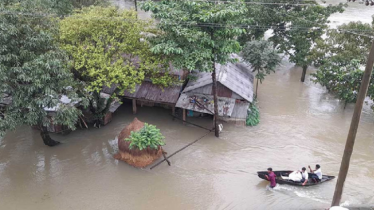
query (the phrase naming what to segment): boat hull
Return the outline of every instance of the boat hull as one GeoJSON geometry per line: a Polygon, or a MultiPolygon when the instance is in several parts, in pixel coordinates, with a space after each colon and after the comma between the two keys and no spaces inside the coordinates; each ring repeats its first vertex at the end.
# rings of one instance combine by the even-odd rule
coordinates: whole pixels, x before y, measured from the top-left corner
{"type": "MultiPolygon", "coordinates": [[[[274,172],[276,175],[276,183],[281,184],[285,184],[304,187],[318,185],[327,181],[329,181],[335,178],[335,176],[323,175],[321,181],[316,183],[310,178],[308,179],[308,182],[304,185],[303,186],[301,182],[296,182],[291,180],[283,179],[282,176],[284,177],[288,177],[289,174],[293,172],[294,171],[287,170],[283,170],[285,171],[274,171],[274,172]]],[[[267,180],[265,175],[269,175],[267,171],[258,171],[257,173],[259,178],[267,180]]],[[[309,174],[309,178],[311,175],[311,173],[307,173],[309,174]]]]}

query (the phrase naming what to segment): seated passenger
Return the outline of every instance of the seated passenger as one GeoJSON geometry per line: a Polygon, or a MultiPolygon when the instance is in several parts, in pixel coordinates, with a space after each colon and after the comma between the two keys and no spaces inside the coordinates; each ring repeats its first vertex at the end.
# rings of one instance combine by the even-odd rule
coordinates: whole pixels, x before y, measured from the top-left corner
{"type": "Polygon", "coordinates": [[[301,184],[304,186],[308,181],[308,177],[309,179],[308,174],[308,172],[307,172],[305,167],[303,167],[301,173],[300,171],[302,178],[300,181],[304,184],[301,184]]]}

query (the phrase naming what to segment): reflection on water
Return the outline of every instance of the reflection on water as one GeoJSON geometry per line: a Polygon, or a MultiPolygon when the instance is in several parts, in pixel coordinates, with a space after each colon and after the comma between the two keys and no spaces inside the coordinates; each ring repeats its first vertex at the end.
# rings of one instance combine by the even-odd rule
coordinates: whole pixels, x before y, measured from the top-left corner
{"type": "MultiPolygon", "coordinates": [[[[109,125],[98,129],[78,130],[66,136],[54,136],[64,144],[54,148],[44,146],[39,133],[27,127],[22,127],[14,132],[10,132],[0,142],[0,197],[1,209],[192,209],[322,209],[328,207],[332,198],[336,180],[319,185],[306,188],[281,185],[272,190],[267,187],[268,183],[258,178],[255,171],[264,170],[271,165],[274,170],[290,169],[295,170],[308,165],[321,164],[323,173],[337,176],[353,109],[353,104],[343,110],[343,105],[332,95],[326,92],[324,88],[309,81],[309,76],[304,84],[300,82],[301,70],[285,61],[279,70],[265,79],[259,90],[259,104],[261,112],[261,123],[255,127],[238,127],[225,124],[221,139],[214,138],[213,134],[203,139],[171,158],[172,167],[162,164],[154,169],[136,169],[112,158],[117,149],[115,138],[124,126],[130,123],[134,116],[131,112],[131,105],[125,105],[120,108],[109,125]]],[[[374,148],[373,135],[374,116],[369,106],[365,106],[359,130],[342,201],[347,205],[374,205],[374,148]]],[[[206,131],[170,119],[169,110],[143,107],[136,116],[142,121],[157,125],[166,137],[165,150],[171,153],[203,135],[206,131]]],[[[374,10],[370,7],[362,7],[359,13],[368,20],[374,10]]],[[[199,125],[211,126],[211,119],[189,119],[199,125]]],[[[356,12],[343,14],[349,19],[357,19],[356,12]]]]}

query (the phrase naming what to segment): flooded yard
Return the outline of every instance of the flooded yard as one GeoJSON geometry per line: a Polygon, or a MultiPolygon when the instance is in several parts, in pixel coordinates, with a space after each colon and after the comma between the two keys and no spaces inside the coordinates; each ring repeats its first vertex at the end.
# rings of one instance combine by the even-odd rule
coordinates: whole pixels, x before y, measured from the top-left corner
{"type": "MultiPolygon", "coordinates": [[[[258,99],[261,115],[260,125],[253,127],[244,127],[225,124],[219,140],[212,133],[171,158],[172,167],[164,163],[152,170],[134,168],[113,158],[117,150],[117,143],[115,139],[119,132],[136,117],[140,120],[157,126],[166,138],[164,149],[170,154],[196,139],[206,134],[205,130],[181,122],[170,117],[171,110],[154,107],[143,107],[138,109],[138,114],[134,115],[130,104],[125,104],[114,114],[112,123],[99,129],[77,130],[65,136],[57,135],[53,137],[63,143],[59,146],[51,148],[44,145],[38,132],[28,127],[22,127],[0,139],[0,209],[14,210],[67,209],[189,209],[324,209],[330,206],[336,182],[335,180],[319,185],[306,188],[281,185],[273,189],[266,187],[269,183],[257,177],[256,172],[271,167],[275,170],[289,169],[298,170],[304,166],[320,164],[324,174],[337,176],[353,111],[353,103],[344,109],[344,105],[322,87],[310,82],[309,71],[304,84],[300,82],[301,70],[285,61],[276,73],[268,76],[260,86],[258,99]]],[[[342,200],[345,206],[374,206],[374,114],[367,104],[364,108],[342,200]]],[[[356,17],[356,10],[345,14],[344,19],[353,21],[362,16],[367,21],[374,12],[373,7],[360,6],[360,16],[356,17]]],[[[212,127],[212,120],[208,118],[186,118],[190,121],[206,127],[212,127]]],[[[340,21],[341,15],[334,18],[340,21]]]]}

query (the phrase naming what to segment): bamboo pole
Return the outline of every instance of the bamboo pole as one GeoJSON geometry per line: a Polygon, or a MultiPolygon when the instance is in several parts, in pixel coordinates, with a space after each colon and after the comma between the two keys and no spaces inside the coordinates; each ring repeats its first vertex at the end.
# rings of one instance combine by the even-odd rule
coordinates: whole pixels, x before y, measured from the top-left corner
{"type": "Polygon", "coordinates": [[[88,127],[86,123],[82,117],[80,116],[79,116],[82,121],[84,124],[87,129],[88,127]]]}
{"type": "Polygon", "coordinates": [[[185,124],[186,120],[186,109],[183,109],[183,113],[182,116],[183,114],[182,118],[183,120],[183,124],[185,124]]]}
{"type": "Polygon", "coordinates": [[[132,99],[132,102],[133,114],[136,114],[137,112],[137,110],[136,99],[132,99]]]}
{"type": "Polygon", "coordinates": [[[341,199],[343,191],[344,183],[349,169],[350,159],[352,154],[356,136],[361,115],[363,105],[367,92],[370,82],[373,67],[374,59],[374,43],[373,41],[371,48],[368,59],[365,71],[362,80],[355,107],[348,135],[342,160],[338,177],[332,202],[331,206],[339,206],[341,199]]]}

